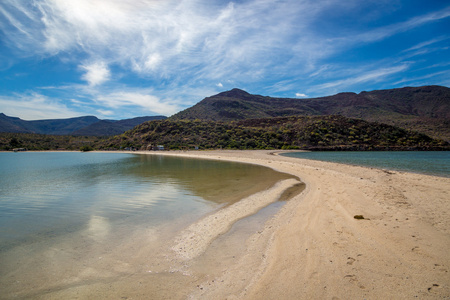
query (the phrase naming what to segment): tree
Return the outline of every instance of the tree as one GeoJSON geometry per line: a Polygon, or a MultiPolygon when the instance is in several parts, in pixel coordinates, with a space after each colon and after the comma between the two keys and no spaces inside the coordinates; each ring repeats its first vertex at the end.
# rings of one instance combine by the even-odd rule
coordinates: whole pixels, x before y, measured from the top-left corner
{"type": "Polygon", "coordinates": [[[91,151],[93,150],[91,146],[87,145],[85,145],[81,147],[80,150],[82,152],[86,152],[91,151]]]}
{"type": "Polygon", "coordinates": [[[16,139],[18,138],[13,137],[12,139],[11,137],[10,144],[9,142],[11,148],[18,148],[20,146],[20,142],[16,139]]]}

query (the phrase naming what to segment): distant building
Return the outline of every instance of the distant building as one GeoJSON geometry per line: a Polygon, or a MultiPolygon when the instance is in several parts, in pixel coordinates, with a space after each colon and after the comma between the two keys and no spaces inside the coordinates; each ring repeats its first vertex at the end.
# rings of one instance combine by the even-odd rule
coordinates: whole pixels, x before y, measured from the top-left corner
{"type": "Polygon", "coordinates": [[[164,150],[164,146],[162,145],[150,145],[152,144],[148,145],[147,148],[146,146],[147,150],[160,151],[164,150]]]}

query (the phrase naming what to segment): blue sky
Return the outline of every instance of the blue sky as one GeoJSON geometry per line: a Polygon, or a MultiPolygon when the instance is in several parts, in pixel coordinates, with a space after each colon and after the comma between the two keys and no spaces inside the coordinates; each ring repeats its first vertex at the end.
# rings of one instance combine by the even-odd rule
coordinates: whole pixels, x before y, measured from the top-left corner
{"type": "Polygon", "coordinates": [[[27,120],[65,118],[86,115],[94,115],[102,119],[121,119],[147,115],[170,115],[193,105],[208,96],[237,87],[254,94],[296,98],[325,96],[341,92],[357,92],[410,86],[437,85],[450,86],[450,2],[443,0],[418,1],[414,0],[239,0],[233,1],[201,0],[0,0],[0,112],[27,120]]]}

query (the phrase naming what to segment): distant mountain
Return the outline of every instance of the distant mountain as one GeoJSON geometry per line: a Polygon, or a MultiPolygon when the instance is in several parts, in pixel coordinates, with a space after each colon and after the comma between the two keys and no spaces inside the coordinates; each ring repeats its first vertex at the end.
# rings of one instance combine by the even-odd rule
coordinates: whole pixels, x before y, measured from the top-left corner
{"type": "Polygon", "coordinates": [[[25,132],[27,133],[32,132],[26,127],[27,123],[19,118],[15,117],[9,117],[2,113],[0,113],[0,132],[9,132],[14,133],[25,132]]]}
{"type": "Polygon", "coordinates": [[[138,117],[134,118],[115,121],[109,120],[99,120],[99,122],[94,123],[81,129],[74,131],[72,135],[85,136],[106,136],[117,135],[122,133],[135,127],[136,126],[148,121],[161,120],[167,119],[165,116],[147,116],[145,117],[138,117]]]}
{"type": "Polygon", "coordinates": [[[54,119],[38,120],[28,121],[15,117],[10,117],[0,112],[0,132],[29,133],[49,134],[58,135],[68,135],[75,131],[100,121],[96,116],[88,116],[64,119],[54,119]]]}
{"type": "Polygon", "coordinates": [[[72,135],[95,136],[104,136],[120,134],[144,122],[154,120],[161,120],[167,118],[163,116],[150,116],[121,120],[101,120],[94,116],[87,116],[64,119],[53,119],[28,121],[15,117],[10,117],[0,112],[0,132],[21,133],[33,133],[55,135],[72,135]]]}
{"type": "Polygon", "coordinates": [[[202,120],[225,121],[292,116],[297,115],[341,115],[346,117],[363,119],[367,121],[383,123],[421,132],[439,139],[450,140],[450,89],[442,86],[424,86],[422,87],[412,87],[356,93],[341,93],[331,96],[316,98],[299,99],[295,98],[276,98],[258,95],[253,95],[239,89],[230,90],[204,99],[195,105],[171,117],[170,120],[191,120],[198,119],[202,120]]]}

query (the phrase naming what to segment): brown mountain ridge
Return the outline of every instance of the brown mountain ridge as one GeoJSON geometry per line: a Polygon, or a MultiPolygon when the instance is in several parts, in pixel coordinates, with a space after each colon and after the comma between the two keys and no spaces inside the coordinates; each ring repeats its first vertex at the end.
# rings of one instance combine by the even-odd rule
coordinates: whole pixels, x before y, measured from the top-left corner
{"type": "Polygon", "coordinates": [[[439,139],[450,141],[450,89],[442,86],[424,86],[420,87],[410,87],[357,93],[341,93],[325,97],[301,99],[295,98],[278,98],[251,94],[239,89],[233,89],[204,99],[192,107],[173,115],[170,120],[192,120],[233,121],[249,119],[281,117],[298,115],[305,116],[330,115],[340,115],[351,118],[356,118],[372,122],[377,122],[397,126],[405,129],[417,131],[439,139]]]}

